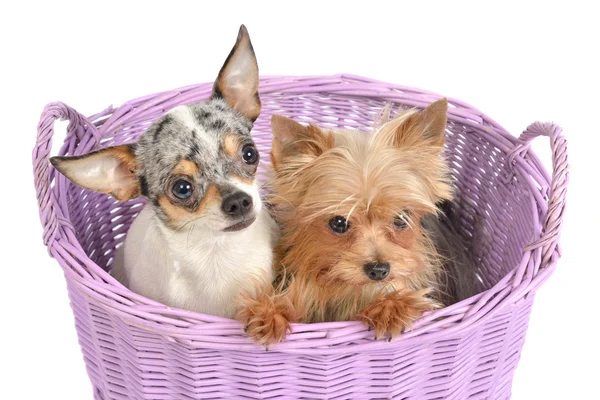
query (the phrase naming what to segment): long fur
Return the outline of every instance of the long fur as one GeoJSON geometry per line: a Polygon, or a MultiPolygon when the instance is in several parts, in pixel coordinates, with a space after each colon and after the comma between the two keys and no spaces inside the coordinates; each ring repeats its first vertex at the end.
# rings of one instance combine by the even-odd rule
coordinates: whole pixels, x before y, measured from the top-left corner
{"type": "Polygon", "coordinates": [[[439,307],[450,291],[444,284],[443,258],[439,255],[431,237],[431,231],[423,227],[424,218],[435,221],[440,213],[438,204],[451,200],[453,191],[448,166],[442,155],[447,103],[443,100],[435,103],[422,112],[411,110],[378,127],[373,135],[357,131],[324,131],[315,126],[304,127],[289,120],[273,117],[274,141],[272,155],[273,173],[269,200],[282,227],[282,235],[276,251],[280,285],[274,288],[264,288],[264,302],[248,298],[239,318],[247,322],[247,332],[261,344],[275,343],[282,339],[292,321],[315,322],[360,319],[374,328],[377,336],[398,334],[426,311],[439,307]],[[363,264],[374,261],[390,262],[391,268],[389,277],[381,281],[371,281],[364,272],[363,264]],[[345,235],[337,235],[328,228],[328,220],[334,216],[343,216],[352,224],[345,235]],[[409,228],[395,231],[392,222],[397,215],[408,221],[409,228]],[[285,310],[278,314],[274,316],[273,309],[285,310]]]}
{"type": "Polygon", "coordinates": [[[436,215],[430,215],[424,218],[423,225],[434,244],[439,256],[442,267],[442,272],[438,277],[438,285],[439,289],[438,298],[442,304],[447,305],[466,299],[478,293],[480,288],[477,281],[476,264],[469,252],[467,243],[455,228],[450,218],[452,202],[446,201],[440,205],[440,213],[436,215]]]}

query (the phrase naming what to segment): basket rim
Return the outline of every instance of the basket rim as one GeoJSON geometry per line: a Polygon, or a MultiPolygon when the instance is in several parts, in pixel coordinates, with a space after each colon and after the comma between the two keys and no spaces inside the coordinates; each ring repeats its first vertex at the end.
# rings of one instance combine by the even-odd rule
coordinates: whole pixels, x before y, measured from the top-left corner
{"type": "MultiPolygon", "coordinates": [[[[66,200],[58,198],[55,234],[48,243],[49,251],[54,258],[64,260],[60,264],[68,281],[76,285],[76,289],[91,298],[127,323],[156,333],[189,346],[254,351],[263,349],[244,335],[240,321],[172,308],[132,292],[121,284],[88,257],[82,258],[76,254],[85,254],[66,215],[66,200]]],[[[552,248],[545,264],[535,266],[535,260],[542,260],[542,246],[524,249],[520,263],[488,290],[448,307],[428,313],[392,343],[407,345],[423,341],[426,334],[430,340],[437,340],[481,324],[505,307],[535,291],[551,274],[560,255],[559,247],[552,248]]],[[[348,74],[324,76],[263,76],[260,80],[259,92],[263,94],[279,91],[305,93],[308,87],[313,92],[335,93],[345,96],[373,97],[379,100],[390,100],[417,107],[425,105],[441,97],[432,92],[348,74]]],[[[362,351],[390,347],[388,341],[374,341],[364,325],[356,320],[310,324],[298,323],[292,324],[292,332],[285,341],[273,347],[276,351],[328,354],[362,351]]],[[[551,178],[537,156],[491,118],[465,102],[449,97],[449,120],[471,125],[489,132],[489,138],[499,150],[511,157],[513,172],[533,181],[546,190],[550,187],[551,178]]],[[[85,144],[87,148],[96,146],[105,134],[136,121],[136,112],[176,97],[209,93],[213,83],[200,83],[133,99],[116,108],[111,107],[88,118],[81,117],[78,123],[90,130],[94,139],[85,144]]],[[[49,181],[55,179],[54,194],[67,183],[65,178],[50,170],[48,174],[49,181]]],[[[536,222],[540,222],[545,211],[542,205],[534,215],[536,222]]],[[[71,150],[67,139],[59,154],[63,155],[71,150]]],[[[45,109],[56,107],[60,103],[51,103],[45,109]]],[[[533,239],[541,240],[542,232],[533,239]]],[[[44,211],[40,200],[40,215],[44,211]]]]}

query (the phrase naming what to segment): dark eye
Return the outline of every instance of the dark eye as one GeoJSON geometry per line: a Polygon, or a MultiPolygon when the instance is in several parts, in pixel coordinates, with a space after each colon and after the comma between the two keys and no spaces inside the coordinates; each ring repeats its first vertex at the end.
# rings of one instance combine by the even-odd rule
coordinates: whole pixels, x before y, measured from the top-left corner
{"type": "Polygon", "coordinates": [[[193,191],[193,187],[191,183],[182,179],[178,179],[174,184],[172,188],[172,192],[175,197],[182,200],[186,199],[190,197],[193,191]]]}
{"type": "Polygon", "coordinates": [[[335,216],[329,220],[329,226],[332,231],[339,234],[343,234],[347,232],[348,231],[350,227],[350,223],[344,217],[340,216],[335,216]]]}
{"type": "Polygon", "coordinates": [[[246,144],[242,149],[242,155],[243,161],[247,164],[255,164],[258,162],[259,158],[259,154],[257,150],[254,145],[250,144],[246,144]]]}
{"type": "Polygon", "coordinates": [[[396,230],[403,230],[407,228],[408,226],[408,221],[409,213],[405,212],[401,215],[399,215],[394,218],[393,223],[392,222],[393,226],[396,230]]]}

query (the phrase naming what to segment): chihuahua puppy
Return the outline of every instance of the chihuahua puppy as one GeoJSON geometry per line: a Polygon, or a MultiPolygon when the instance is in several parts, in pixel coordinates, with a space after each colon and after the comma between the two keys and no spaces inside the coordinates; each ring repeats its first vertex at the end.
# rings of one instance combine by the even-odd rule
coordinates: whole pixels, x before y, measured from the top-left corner
{"type": "Polygon", "coordinates": [[[290,322],[313,322],[361,320],[375,331],[376,338],[386,335],[394,338],[425,312],[440,307],[440,293],[446,290],[440,283],[442,261],[423,222],[439,213],[438,205],[451,199],[453,191],[448,166],[442,156],[447,116],[447,99],[435,102],[422,111],[408,111],[378,127],[373,135],[357,131],[335,131],[323,130],[314,125],[304,126],[280,115],[272,117],[273,143],[271,157],[274,174],[270,201],[274,206],[276,218],[282,225],[282,236],[276,251],[276,263],[279,267],[279,282],[274,288],[264,287],[256,297],[247,297],[238,317],[246,324],[246,332],[259,343],[269,345],[281,341],[290,329],[290,322]]]}
{"type": "Polygon", "coordinates": [[[261,104],[258,93],[258,67],[248,32],[242,24],[235,44],[216,79],[211,97],[208,101],[175,108],[157,120],[142,134],[137,143],[107,148],[82,156],[70,157],[55,157],[50,160],[55,168],[76,184],[88,189],[109,194],[121,202],[143,195],[148,201],[129,230],[123,247],[117,251],[111,272],[115,278],[133,291],[169,306],[226,317],[233,317],[237,309],[236,298],[242,292],[250,290],[256,282],[270,283],[273,279],[272,256],[276,227],[268,212],[262,209],[256,178],[259,154],[250,134],[251,129],[260,112],[261,104]]]}

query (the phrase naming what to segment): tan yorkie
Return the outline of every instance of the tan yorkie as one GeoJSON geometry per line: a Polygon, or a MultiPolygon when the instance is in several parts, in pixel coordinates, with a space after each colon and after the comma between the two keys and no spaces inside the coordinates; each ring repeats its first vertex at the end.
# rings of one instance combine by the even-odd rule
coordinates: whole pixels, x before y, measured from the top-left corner
{"type": "Polygon", "coordinates": [[[277,253],[280,280],[275,289],[266,287],[258,297],[248,297],[238,316],[246,325],[246,332],[259,343],[268,345],[281,341],[289,330],[291,322],[321,322],[359,319],[373,329],[376,337],[386,336],[395,337],[425,312],[439,307],[445,299],[441,293],[445,291],[441,259],[430,236],[445,230],[434,228],[431,232],[426,226],[428,221],[438,221],[438,205],[451,199],[453,191],[448,167],[442,155],[447,117],[447,99],[441,99],[420,112],[413,109],[378,127],[373,135],[357,131],[337,131],[323,130],[315,126],[304,126],[288,118],[276,115],[272,117],[273,143],[271,158],[274,174],[271,184],[272,195],[270,199],[283,230],[277,253]]]}

